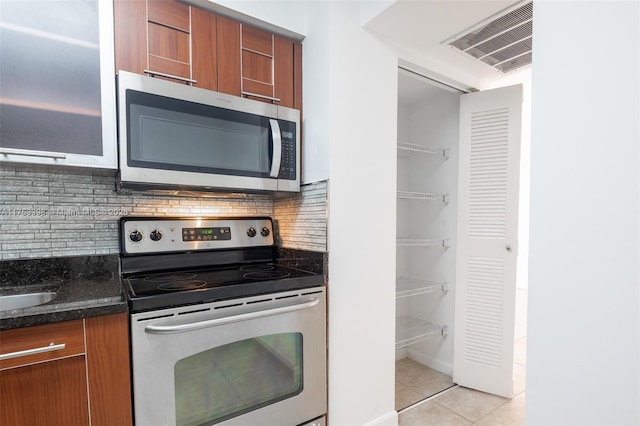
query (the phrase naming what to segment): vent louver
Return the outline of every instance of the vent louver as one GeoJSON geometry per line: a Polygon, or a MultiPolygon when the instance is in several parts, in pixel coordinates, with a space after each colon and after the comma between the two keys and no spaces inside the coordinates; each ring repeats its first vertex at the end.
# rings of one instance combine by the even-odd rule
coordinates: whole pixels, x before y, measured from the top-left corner
{"type": "Polygon", "coordinates": [[[443,43],[452,46],[498,70],[504,73],[520,68],[531,63],[532,57],[533,2],[528,2],[514,9],[508,9],[497,17],[493,16],[490,20],[481,23],[443,43]]]}

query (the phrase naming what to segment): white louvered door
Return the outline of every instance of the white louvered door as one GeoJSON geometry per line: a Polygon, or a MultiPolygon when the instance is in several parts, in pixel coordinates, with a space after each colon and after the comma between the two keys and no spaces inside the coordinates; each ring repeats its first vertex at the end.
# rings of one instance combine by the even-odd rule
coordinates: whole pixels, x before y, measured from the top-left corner
{"type": "Polygon", "coordinates": [[[458,192],[458,211],[454,348],[454,382],[463,386],[507,397],[512,395],[516,276],[519,168],[520,153],[522,85],[472,93],[461,96],[460,109],[460,148],[458,192]]]}

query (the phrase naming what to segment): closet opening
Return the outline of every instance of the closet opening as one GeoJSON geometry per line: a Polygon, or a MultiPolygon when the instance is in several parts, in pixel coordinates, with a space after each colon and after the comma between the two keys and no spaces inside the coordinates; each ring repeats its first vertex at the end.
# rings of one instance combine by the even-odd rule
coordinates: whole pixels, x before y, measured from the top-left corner
{"type": "MultiPolygon", "coordinates": [[[[454,362],[455,304],[458,227],[458,195],[461,97],[465,92],[449,85],[433,81],[401,66],[398,76],[397,180],[396,313],[396,411],[400,411],[456,386],[454,378],[454,362]]],[[[518,288],[515,303],[516,314],[514,338],[514,393],[524,390],[526,341],[526,289],[518,288]]]]}

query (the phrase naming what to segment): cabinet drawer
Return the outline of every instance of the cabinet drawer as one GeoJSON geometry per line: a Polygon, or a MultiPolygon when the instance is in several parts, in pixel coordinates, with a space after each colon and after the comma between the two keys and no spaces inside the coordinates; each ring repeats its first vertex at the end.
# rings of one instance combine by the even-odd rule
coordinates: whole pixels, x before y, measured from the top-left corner
{"type": "Polygon", "coordinates": [[[188,33],[190,30],[190,25],[189,6],[174,0],[148,0],[148,20],[154,22],[182,30],[188,33]]]}
{"type": "Polygon", "coordinates": [[[84,325],[83,320],[75,320],[37,326],[8,330],[0,332],[0,366],[0,370],[76,355],[81,355],[85,353],[84,334],[84,325]]]}

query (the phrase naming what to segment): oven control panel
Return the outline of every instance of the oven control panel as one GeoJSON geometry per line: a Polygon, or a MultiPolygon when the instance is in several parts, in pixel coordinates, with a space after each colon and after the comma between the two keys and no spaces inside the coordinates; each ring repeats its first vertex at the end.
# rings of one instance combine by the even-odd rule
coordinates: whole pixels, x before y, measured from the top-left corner
{"type": "Polygon", "coordinates": [[[251,218],[163,218],[125,217],[120,220],[120,240],[122,253],[129,254],[221,249],[269,246],[274,245],[273,226],[272,219],[267,217],[251,218]]]}

